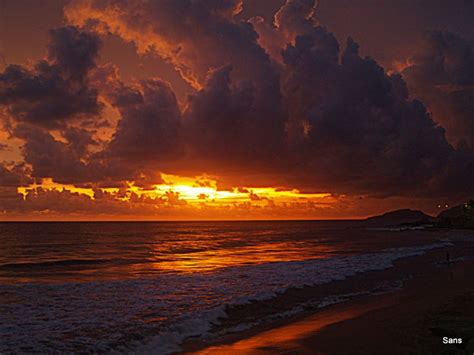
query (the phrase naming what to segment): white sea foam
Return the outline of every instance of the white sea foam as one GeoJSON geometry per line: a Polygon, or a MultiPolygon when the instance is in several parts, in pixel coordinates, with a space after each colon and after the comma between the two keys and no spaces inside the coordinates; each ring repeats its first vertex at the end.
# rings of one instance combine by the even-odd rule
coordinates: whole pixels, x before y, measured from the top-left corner
{"type": "Polygon", "coordinates": [[[377,227],[367,228],[368,230],[377,231],[382,231],[397,232],[411,230],[423,230],[427,228],[428,227],[432,227],[432,225],[421,225],[415,226],[405,225],[407,226],[400,225],[402,226],[384,227],[377,227]]]}
{"type": "MultiPolygon", "coordinates": [[[[208,336],[212,328],[227,316],[226,308],[271,299],[291,288],[319,285],[346,278],[358,273],[389,268],[398,259],[424,254],[428,250],[452,245],[448,240],[430,245],[389,249],[373,253],[299,261],[281,262],[225,268],[209,272],[182,274],[165,274],[143,279],[76,283],[4,285],[0,286],[0,295],[13,301],[1,303],[0,320],[0,353],[37,351],[42,353],[83,351],[96,352],[113,351],[136,353],[157,353],[164,354],[178,351],[181,343],[188,338],[208,336]]],[[[305,305],[300,305],[272,317],[283,317],[302,311],[305,305]]],[[[248,321],[225,331],[237,331],[253,326],[256,322],[248,321]]],[[[322,306],[339,300],[326,300],[322,306]]]]}
{"type": "MultiPolygon", "coordinates": [[[[314,286],[338,280],[343,280],[358,273],[370,271],[382,270],[392,267],[394,262],[403,258],[423,255],[427,251],[453,245],[449,240],[429,245],[388,249],[375,253],[293,262],[273,263],[248,267],[232,268],[223,271],[227,279],[233,279],[244,272],[254,281],[252,286],[253,292],[247,292],[246,296],[234,298],[228,301],[228,305],[239,305],[273,298],[290,288],[299,288],[307,286],[314,286]],[[258,291],[260,285],[269,288],[264,292],[258,291]]],[[[167,332],[163,332],[149,340],[146,344],[139,346],[135,349],[135,353],[144,353],[157,352],[162,353],[180,351],[179,344],[188,338],[199,336],[204,337],[214,324],[218,324],[220,319],[226,317],[225,308],[218,306],[215,312],[204,312],[192,321],[187,320],[180,324],[172,326],[167,332]]],[[[369,291],[327,297],[316,306],[320,308],[343,301],[369,292],[369,291]]],[[[305,305],[299,305],[288,311],[273,315],[275,317],[283,317],[293,315],[305,309],[305,305]]],[[[251,324],[241,324],[225,331],[227,332],[238,331],[250,328],[260,322],[258,320],[251,324]]],[[[392,288],[401,287],[398,285],[392,288]]]]}

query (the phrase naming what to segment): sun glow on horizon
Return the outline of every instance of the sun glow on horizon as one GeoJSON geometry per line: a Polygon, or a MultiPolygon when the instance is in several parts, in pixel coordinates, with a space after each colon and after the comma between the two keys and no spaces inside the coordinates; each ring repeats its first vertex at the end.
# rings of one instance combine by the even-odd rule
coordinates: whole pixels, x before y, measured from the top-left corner
{"type": "Polygon", "coordinates": [[[52,190],[62,191],[66,190],[75,193],[86,195],[93,199],[94,197],[94,193],[93,189],[89,188],[78,187],[74,185],[70,184],[62,184],[54,182],[52,178],[42,178],[41,183],[35,182],[27,186],[21,186],[17,188],[18,193],[23,195],[23,198],[25,198],[29,192],[34,192],[40,188],[47,191],[54,191],[52,190]]]}
{"type": "Polygon", "coordinates": [[[18,187],[17,191],[26,199],[29,194],[38,194],[38,189],[49,191],[68,191],[75,194],[84,195],[94,200],[98,190],[125,202],[131,201],[133,197],[145,197],[152,200],[163,201],[170,200],[172,196],[176,201],[180,201],[184,204],[201,206],[200,205],[216,206],[231,205],[241,203],[250,203],[254,205],[273,205],[277,203],[283,204],[295,202],[322,202],[329,203],[334,199],[330,193],[303,193],[296,189],[276,187],[261,187],[241,186],[230,189],[219,189],[217,180],[204,176],[188,177],[166,174],[162,174],[162,182],[153,186],[153,189],[146,189],[138,186],[133,182],[129,182],[122,188],[78,187],[74,185],[56,183],[50,178],[42,179],[40,183],[36,182],[27,186],[18,187]]]}

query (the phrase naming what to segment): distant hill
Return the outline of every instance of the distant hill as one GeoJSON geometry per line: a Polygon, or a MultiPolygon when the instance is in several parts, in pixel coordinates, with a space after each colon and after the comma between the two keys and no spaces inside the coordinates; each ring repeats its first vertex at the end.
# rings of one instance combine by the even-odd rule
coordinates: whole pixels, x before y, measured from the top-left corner
{"type": "Polygon", "coordinates": [[[453,207],[447,210],[441,212],[438,216],[438,223],[437,223],[439,227],[456,228],[461,228],[474,229],[474,200],[471,200],[463,204],[453,207]]]}
{"type": "Polygon", "coordinates": [[[365,220],[365,222],[368,226],[375,227],[393,227],[407,225],[417,225],[426,224],[434,222],[437,219],[428,215],[423,212],[418,210],[405,209],[397,210],[385,213],[381,215],[370,217],[365,220]]]}

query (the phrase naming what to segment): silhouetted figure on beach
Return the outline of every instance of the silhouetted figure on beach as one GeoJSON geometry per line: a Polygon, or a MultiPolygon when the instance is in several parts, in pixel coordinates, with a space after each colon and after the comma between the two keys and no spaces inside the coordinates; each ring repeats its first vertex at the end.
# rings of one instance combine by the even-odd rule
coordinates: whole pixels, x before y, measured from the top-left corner
{"type": "Polygon", "coordinates": [[[446,251],[446,264],[449,265],[450,265],[450,256],[449,251],[446,251]]]}

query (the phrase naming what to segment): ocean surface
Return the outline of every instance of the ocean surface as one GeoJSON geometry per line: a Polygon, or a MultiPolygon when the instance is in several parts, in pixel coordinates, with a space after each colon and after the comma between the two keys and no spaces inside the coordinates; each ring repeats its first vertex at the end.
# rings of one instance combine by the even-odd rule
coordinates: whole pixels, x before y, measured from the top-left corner
{"type": "MultiPolygon", "coordinates": [[[[62,223],[0,223],[0,353],[124,352],[145,353],[168,353],[180,350],[179,346],[185,339],[223,334],[248,328],[259,323],[261,316],[251,319],[251,312],[241,319],[234,319],[226,329],[223,321],[235,310],[258,302],[264,303],[284,295],[285,291],[330,284],[372,271],[390,269],[396,260],[422,255],[427,251],[452,245],[450,241],[436,233],[421,231],[398,232],[365,229],[359,223],[348,221],[297,221],[291,222],[178,222],[62,223]]],[[[305,308],[296,304],[290,309],[275,309],[273,314],[265,314],[268,319],[295,314],[305,308]]],[[[345,295],[329,294],[316,305],[322,307],[343,299],[345,295]]]]}

